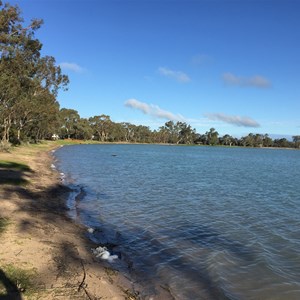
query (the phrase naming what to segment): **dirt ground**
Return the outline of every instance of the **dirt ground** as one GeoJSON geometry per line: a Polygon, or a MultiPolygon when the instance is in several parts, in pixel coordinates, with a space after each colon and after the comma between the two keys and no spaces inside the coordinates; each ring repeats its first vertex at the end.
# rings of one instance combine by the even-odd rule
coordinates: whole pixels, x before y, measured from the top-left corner
{"type": "Polygon", "coordinates": [[[86,238],[86,228],[72,221],[67,215],[65,201],[69,191],[60,182],[59,174],[54,170],[50,168],[52,161],[50,152],[57,144],[48,143],[40,146],[30,146],[15,148],[9,153],[0,153],[0,299],[136,299],[140,299],[139,293],[133,289],[132,281],[93,256],[90,249],[97,247],[86,238]]]}

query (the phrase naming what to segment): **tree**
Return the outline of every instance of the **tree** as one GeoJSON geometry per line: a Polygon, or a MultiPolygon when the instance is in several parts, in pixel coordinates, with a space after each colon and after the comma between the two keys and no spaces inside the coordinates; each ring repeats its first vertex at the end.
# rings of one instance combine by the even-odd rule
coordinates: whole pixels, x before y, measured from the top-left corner
{"type": "Polygon", "coordinates": [[[218,139],[218,135],[219,135],[217,131],[216,132],[215,128],[209,128],[211,129],[207,132],[205,134],[207,140],[207,144],[210,145],[217,145],[219,141],[218,139]]]}
{"type": "Polygon", "coordinates": [[[280,139],[275,139],[274,142],[274,147],[278,147],[287,148],[292,146],[291,143],[292,142],[289,142],[286,138],[282,138],[280,139]]]}
{"type": "Polygon", "coordinates": [[[79,118],[75,123],[74,121],[74,132],[73,136],[75,139],[86,140],[92,140],[93,136],[93,129],[92,129],[88,120],[88,119],[83,118],[79,118]]]}
{"type": "Polygon", "coordinates": [[[295,142],[295,148],[300,148],[300,135],[297,135],[292,137],[293,139],[294,144],[295,142]]]}
{"type": "Polygon", "coordinates": [[[123,125],[122,123],[116,123],[112,122],[111,127],[109,139],[110,143],[111,142],[125,141],[126,137],[126,130],[123,125]]]}
{"type": "Polygon", "coordinates": [[[122,127],[123,139],[126,143],[127,142],[133,141],[135,133],[135,125],[131,124],[127,122],[123,122],[121,123],[120,123],[122,127]]]}
{"type": "Polygon", "coordinates": [[[110,116],[102,114],[103,115],[96,116],[89,118],[89,120],[90,124],[94,131],[94,133],[98,140],[102,142],[108,141],[109,137],[110,131],[112,128],[112,122],[110,118],[110,116]]]}
{"type": "Polygon", "coordinates": [[[267,135],[269,134],[265,134],[263,137],[263,146],[266,147],[272,147],[273,145],[273,140],[267,135]]]}
{"type": "Polygon", "coordinates": [[[177,122],[177,124],[179,131],[179,139],[177,143],[186,144],[193,144],[196,138],[196,133],[195,129],[192,129],[192,127],[186,123],[184,122],[177,122]]]}
{"type": "Polygon", "coordinates": [[[165,128],[163,128],[167,131],[168,135],[168,141],[166,142],[173,144],[178,144],[180,141],[180,127],[179,122],[175,123],[173,122],[175,121],[169,121],[165,123],[165,128]]]}
{"type": "Polygon", "coordinates": [[[240,144],[245,147],[254,147],[255,142],[255,138],[253,133],[249,133],[246,137],[242,137],[240,140],[240,144]]]}
{"type": "Polygon", "coordinates": [[[36,112],[45,102],[48,106],[50,98],[53,109],[57,104],[55,98],[60,87],[66,87],[68,83],[68,78],[61,73],[60,67],[55,65],[55,59],[52,57],[41,57],[41,51],[42,45],[39,40],[34,37],[35,32],[42,24],[42,20],[33,20],[27,27],[23,26],[23,20],[20,15],[20,11],[18,7],[7,4],[3,5],[0,0],[0,84],[0,118],[2,141],[7,143],[11,138],[11,129],[14,128],[15,139],[20,142],[21,132],[28,123],[33,123],[38,121],[40,117],[36,112]],[[38,119],[33,119],[34,115],[38,119]]]}
{"type": "Polygon", "coordinates": [[[220,141],[221,145],[229,146],[233,146],[231,145],[235,144],[235,139],[231,136],[229,134],[225,134],[224,136],[220,138],[220,141]]]}
{"type": "Polygon", "coordinates": [[[71,138],[75,137],[76,132],[77,128],[76,126],[80,119],[79,113],[75,110],[74,109],[70,109],[62,108],[59,113],[60,125],[60,136],[63,138],[71,138]]]}
{"type": "Polygon", "coordinates": [[[154,136],[155,142],[160,143],[167,143],[169,139],[169,133],[168,129],[164,126],[160,126],[162,127],[159,127],[158,131],[154,131],[154,136]]]}
{"type": "Polygon", "coordinates": [[[143,143],[147,143],[151,142],[151,135],[152,133],[148,126],[139,125],[135,127],[135,142],[143,143]]]}

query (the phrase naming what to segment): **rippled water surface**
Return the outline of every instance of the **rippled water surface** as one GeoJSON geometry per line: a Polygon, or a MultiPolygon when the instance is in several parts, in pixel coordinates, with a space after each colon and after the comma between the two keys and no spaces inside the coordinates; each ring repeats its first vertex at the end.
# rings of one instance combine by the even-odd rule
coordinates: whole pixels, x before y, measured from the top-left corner
{"type": "Polygon", "coordinates": [[[76,213],[80,220],[90,226],[101,228],[102,232],[98,234],[99,242],[104,243],[108,242],[117,245],[115,249],[132,274],[150,289],[145,292],[155,296],[155,283],[168,288],[176,299],[300,299],[300,151],[289,150],[170,146],[148,145],[80,145],[64,147],[56,151],[57,165],[60,170],[65,173],[68,183],[80,187],[83,195],[76,203],[76,213]]]}

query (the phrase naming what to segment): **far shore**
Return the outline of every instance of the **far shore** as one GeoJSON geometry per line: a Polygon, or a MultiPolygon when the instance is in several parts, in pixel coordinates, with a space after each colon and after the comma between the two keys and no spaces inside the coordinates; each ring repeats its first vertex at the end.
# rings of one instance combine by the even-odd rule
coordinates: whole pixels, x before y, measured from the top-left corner
{"type": "Polygon", "coordinates": [[[81,144],[90,145],[151,145],[170,146],[191,147],[209,147],[216,148],[214,147],[221,148],[227,148],[256,149],[265,149],[286,150],[300,150],[300,146],[299,148],[291,147],[264,147],[266,146],[258,147],[251,146],[229,145],[222,145],[218,144],[216,145],[194,144],[187,144],[165,143],[154,143],[128,142],[124,141],[110,142],[106,141],[90,140],[83,140],[75,139],[69,138],[71,139],[60,139],[55,142],[59,144],[60,145],[83,145],[81,144]]]}
{"type": "Polygon", "coordinates": [[[97,247],[86,237],[87,228],[71,220],[67,215],[66,199],[69,193],[69,189],[62,185],[58,173],[50,167],[52,163],[51,151],[59,146],[59,142],[45,142],[38,145],[15,147],[6,153],[0,152],[0,206],[0,236],[1,240],[0,253],[0,298],[11,299],[141,299],[141,294],[131,280],[116,270],[109,264],[98,259],[92,254],[91,249],[97,247]]]}

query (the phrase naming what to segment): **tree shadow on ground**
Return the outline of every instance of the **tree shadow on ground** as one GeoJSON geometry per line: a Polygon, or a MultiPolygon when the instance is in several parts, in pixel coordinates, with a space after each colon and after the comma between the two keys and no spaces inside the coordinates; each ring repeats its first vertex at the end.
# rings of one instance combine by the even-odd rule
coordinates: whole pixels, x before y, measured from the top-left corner
{"type": "Polygon", "coordinates": [[[22,299],[21,294],[16,284],[9,278],[8,277],[3,270],[0,269],[0,300],[20,300],[22,299]],[[2,289],[3,287],[5,291],[3,294],[2,289]]]}
{"type": "MultiPolygon", "coordinates": [[[[58,184],[47,189],[37,190],[23,186],[5,185],[3,190],[7,201],[12,194],[17,194],[18,198],[23,200],[18,202],[18,211],[28,213],[30,217],[24,217],[16,224],[18,231],[21,235],[27,234],[35,237],[44,244],[53,246],[51,249],[51,262],[54,267],[51,272],[48,268],[39,271],[39,277],[36,284],[42,288],[44,284],[50,285],[55,284],[58,277],[62,280],[64,287],[64,293],[74,293],[74,299],[81,295],[81,299],[87,299],[78,288],[78,278],[82,277],[84,259],[80,255],[76,245],[69,241],[68,236],[78,234],[78,244],[87,242],[83,246],[87,254],[92,246],[84,237],[86,232],[80,229],[80,225],[74,229],[73,224],[67,214],[68,209],[65,203],[69,193],[70,189],[62,185],[58,184]],[[57,230],[63,233],[59,235],[59,240],[51,240],[57,230]],[[50,284],[46,279],[52,277],[50,284]]],[[[21,297],[17,298],[10,297],[2,299],[0,295],[0,300],[9,299],[21,299],[21,297]]],[[[9,287],[12,285],[6,279],[5,283],[9,287]]],[[[1,276],[0,283],[7,277],[1,276]]],[[[10,289],[12,294],[15,289],[10,289]]]]}
{"type": "Polygon", "coordinates": [[[9,161],[0,161],[0,184],[22,185],[28,183],[28,179],[26,178],[29,174],[34,172],[28,167],[29,166],[23,164],[9,161]]]}

